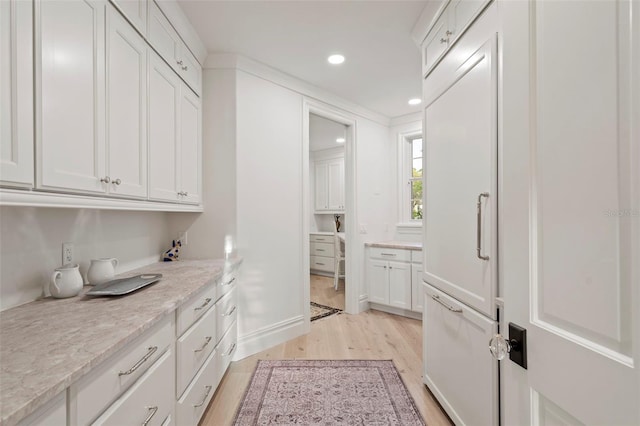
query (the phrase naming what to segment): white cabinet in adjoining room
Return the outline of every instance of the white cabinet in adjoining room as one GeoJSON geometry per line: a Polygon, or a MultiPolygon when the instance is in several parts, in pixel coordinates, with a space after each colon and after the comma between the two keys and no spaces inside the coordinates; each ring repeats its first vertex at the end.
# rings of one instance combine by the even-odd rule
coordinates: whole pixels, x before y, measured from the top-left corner
{"type": "Polygon", "coordinates": [[[344,212],[344,157],[320,160],[316,160],[314,164],[315,170],[315,208],[316,212],[328,213],[335,212],[344,212]]]}
{"type": "Polygon", "coordinates": [[[36,145],[39,168],[36,176],[38,187],[43,189],[72,190],[95,193],[105,193],[108,187],[105,170],[104,115],[105,99],[105,15],[106,2],[102,0],[81,1],[45,1],[36,3],[35,59],[36,63],[36,145]]]}
{"type": "Polygon", "coordinates": [[[375,303],[386,305],[405,310],[412,310],[412,273],[411,256],[408,250],[385,248],[371,247],[368,252],[367,268],[366,275],[369,288],[369,301],[375,303]]]}
{"type": "Polygon", "coordinates": [[[0,66],[0,184],[10,186],[29,187],[33,186],[34,142],[33,113],[33,35],[32,31],[33,3],[15,0],[4,1],[0,2],[0,55],[2,59],[0,66]]]}
{"type": "Polygon", "coordinates": [[[201,101],[180,79],[173,71],[157,54],[150,52],[149,71],[149,175],[150,184],[149,198],[157,200],[191,203],[200,203],[201,149],[201,101]]]}
{"type": "Polygon", "coordinates": [[[107,11],[107,19],[106,90],[106,132],[107,174],[109,178],[109,193],[121,196],[134,196],[143,198],[147,196],[147,48],[146,42],[110,4],[107,11]]]}

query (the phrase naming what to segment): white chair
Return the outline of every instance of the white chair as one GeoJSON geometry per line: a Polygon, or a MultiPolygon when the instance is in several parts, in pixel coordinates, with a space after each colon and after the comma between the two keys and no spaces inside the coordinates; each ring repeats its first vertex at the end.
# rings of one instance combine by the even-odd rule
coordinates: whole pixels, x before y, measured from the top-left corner
{"type": "Polygon", "coordinates": [[[334,288],[337,292],[339,283],[339,279],[345,278],[345,274],[341,273],[340,269],[341,263],[345,260],[344,243],[339,236],[335,222],[334,223],[334,284],[334,288]]]}

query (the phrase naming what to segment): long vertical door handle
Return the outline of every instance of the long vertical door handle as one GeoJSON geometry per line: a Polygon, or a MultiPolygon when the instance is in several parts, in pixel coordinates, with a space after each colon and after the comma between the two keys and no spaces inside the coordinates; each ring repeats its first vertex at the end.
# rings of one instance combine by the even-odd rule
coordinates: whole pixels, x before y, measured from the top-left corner
{"type": "Polygon", "coordinates": [[[483,256],[481,252],[482,252],[482,219],[482,197],[489,197],[489,193],[485,192],[478,195],[477,201],[477,248],[476,246],[477,253],[477,257],[482,260],[488,261],[490,259],[489,256],[483,256]]]}

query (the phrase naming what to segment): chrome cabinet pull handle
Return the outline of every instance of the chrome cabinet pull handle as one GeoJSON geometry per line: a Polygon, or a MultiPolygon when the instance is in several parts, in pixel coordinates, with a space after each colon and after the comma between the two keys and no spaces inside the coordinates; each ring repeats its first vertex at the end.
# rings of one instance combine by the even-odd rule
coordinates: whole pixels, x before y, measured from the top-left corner
{"type": "Polygon", "coordinates": [[[449,36],[453,34],[453,32],[449,30],[447,30],[446,33],[447,36],[449,36]]]}
{"type": "Polygon", "coordinates": [[[182,66],[183,65],[183,61],[182,60],[178,60],[177,63],[178,65],[182,66]]]}
{"type": "Polygon", "coordinates": [[[234,350],[236,346],[236,345],[235,341],[231,346],[227,353],[225,354],[222,355],[224,356],[230,356],[231,354],[234,350]]]}
{"type": "Polygon", "coordinates": [[[233,278],[229,281],[225,283],[222,283],[223,286],[231,285],[236,279],[235,277],[233,278]]]}
{"type": "Polygon", "coordinates": [[[479,194],[477,200],[477,245],[476,249],[477,253],[477,257],[482,260],[488,261],[490,259],[489,256],[485,256],[481,254],[482,249],[481,245],[482,237],[482,197],[489,197],[489,193],[485,192],[479,194]]]}
{"type": "Polygon", "coordinates": [[[153,346],[148,348],[148,351],[146,355],[142,358],[132,367],[128,370],[124,372],[120,372],[119,371],[118,376],[129,375],[136,371],[140,366],[144,363],[157,351],[158,347],[157,346],[153,346]]]}
{"type": "Polygon", "coordinates": [[[100,181],[107,184],[111,182],[111,180],[109,176],[105,176],[105,177],[100,179],[100,181]]]}
{"type": "Polygon", "coordinates": [[[149,411],[150,409],[150,413],[148,416],[144,421],[142,424],[142,426],[147,426],[158,410],[158,406],[148,406],[150,407],[146,407],[149,411]]]}
{"type": "Polygon", "coordinates": [[[183,71],[187,71],[188,70],[188,66],[183,66],[181,67],[183,71]]]}
{"type": "Polygon", "coordinates": [[[444,306],[450,311],[456,313],[462,313],[462,309],[458,308],[455,308],[447,304],[440,299],[438,295],[431,295],[432,299],[444,306]]]}
{"type": "Polygon", "coordinates": [[[379,253],[383,256],[390,256],[394,257],[397,255],[394,253],[379,253]]]}
{"type": "Polygon", "coordinates": [[[210,298],[206,298],[204,302],[201,306],[194,308],[195,311],[198,311],[203,309],[210,303],[212,299],[210,298]]]}
{"type": "Polygon", "coordinates": [[[210,342],[212,338],[211,336],[207,336],[206,338],[205,336],[205,342],[199,349],[195,349],[194,352],[199,352],[203,351],[210,342]]]}
{"type": "Polygon", "coordinates": [[[117,179],[112,182],[112,183],[116,185],[120,185],[122,183],[121,179],[117,178],[117,179]]]}
{"type": "Polygon", "coordinates": [[[236,305],[234,305],[228,312],[223,314],[222,316],[226,317],[232,315],[233,313],[236,309],[236,305]]]}
{"type": "Polygon", "coordinates": [[[440,41],[441,45],[442,44],[448,43],[449,40],[444,38],[441,38],[440,41]]]}
{"type": "Polygon", "coordinates": [[[202,400],[199,404],[192,404],[194,408],[200,407],[200,406],[204,405],[205,402],[209,394],[212,389],[212,386],[206,386],[205,389],[205,394],[202,400]]]}

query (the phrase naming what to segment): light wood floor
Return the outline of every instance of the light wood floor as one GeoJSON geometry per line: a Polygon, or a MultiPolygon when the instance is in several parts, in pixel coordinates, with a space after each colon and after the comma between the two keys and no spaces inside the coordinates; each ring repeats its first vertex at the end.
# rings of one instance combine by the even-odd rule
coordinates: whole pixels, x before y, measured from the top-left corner
{"type": "MultiPolygon", "coordinates": [[[[450,421],[422,382],[422,338],[421,321],[371,310],[358,315],[338,314],[312,322],[310,333],[231,364],[203,417],[201,425],[212,426],[230,425],[259,359],[392,359],[400,373],[428,426],[451,425],[450,421]]],[[[316,280],[316,290],[323,291],[322,280],[316,280]]],[[[320,295],[314,293],[312,283],[312,300],[320,295]]],[[[330,302],[316,302],[333,306],[330,302]]]]}
{"type": "Polygon", "coordinates": [[[340,279],[337,292],[334,287],[334,282],[332,277],[310,274],[310,284],[311,288],[310,293],[310,300],[313,302],[332,307],[344,310],[345,306],[345,287],[344,280],[340,279]]]}

